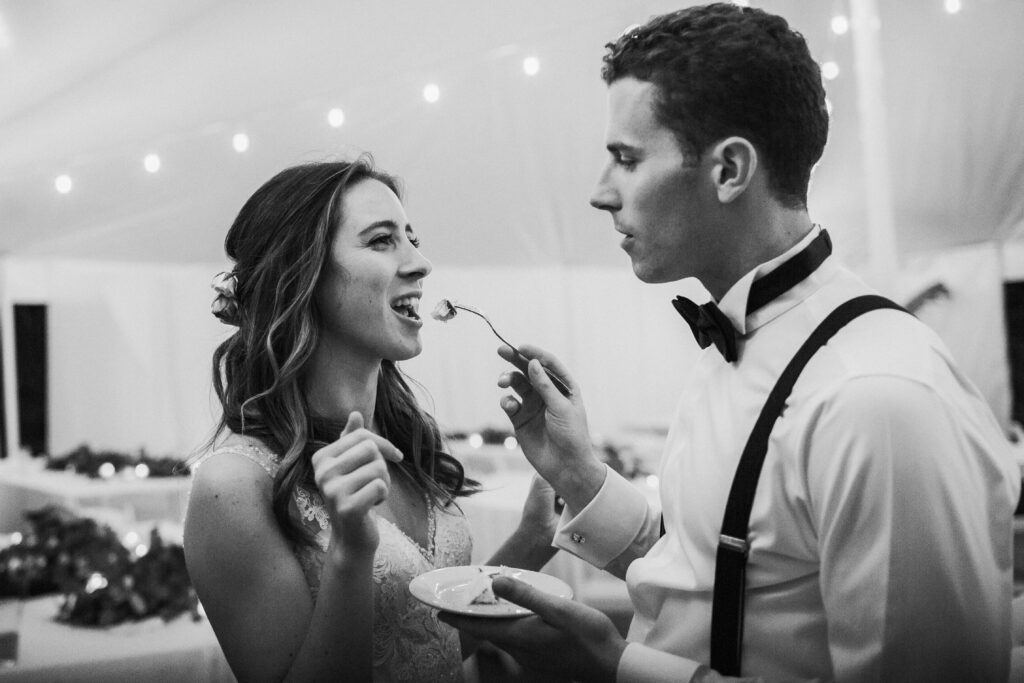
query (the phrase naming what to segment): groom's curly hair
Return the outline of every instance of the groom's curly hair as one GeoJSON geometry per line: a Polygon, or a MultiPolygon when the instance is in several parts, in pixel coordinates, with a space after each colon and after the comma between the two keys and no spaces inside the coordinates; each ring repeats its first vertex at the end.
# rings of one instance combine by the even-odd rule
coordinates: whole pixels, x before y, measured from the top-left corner
{"type": "Polygon", "coordinates": [[[712,144],[733,134],[748,139],[758,151],[768,173],[769,183],[777,198],[791,208],[805,208],[811,170],[822,155],[827,137],[829,120],[819,66],[810,53],[803,35],[792,29],[784,18],[756,9],[725,2],[687,8],[651,18],[645,25],[629,28],[607,46],[601,75],[607,84],[628,76],[656,85],[655,114],[658,121],[673,132],[687,158],[698,157],[712,144]]]}

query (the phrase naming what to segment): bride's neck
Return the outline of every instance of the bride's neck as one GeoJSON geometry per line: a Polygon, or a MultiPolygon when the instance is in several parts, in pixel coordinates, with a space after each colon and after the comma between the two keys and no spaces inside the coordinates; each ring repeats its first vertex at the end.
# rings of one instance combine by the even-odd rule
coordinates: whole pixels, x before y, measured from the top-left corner
{"type": "Polygon", "coordinates": [[[334,356],[323,357],[315,355],[306,374],[305,392],[312,415],[345,424],[353,411],[361,412],[365,427],[372,427],[376,402],[377,384],[381,369],[379,363],[355,362],[338,358],[334,356]]]}

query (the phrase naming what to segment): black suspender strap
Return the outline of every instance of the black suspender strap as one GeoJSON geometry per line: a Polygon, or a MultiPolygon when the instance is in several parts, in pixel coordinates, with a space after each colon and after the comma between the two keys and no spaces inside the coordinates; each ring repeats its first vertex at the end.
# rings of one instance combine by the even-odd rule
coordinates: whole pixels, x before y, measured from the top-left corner
{"type": "Polygon", "coordinates": [[[722,675],[739,676],[742,650],[746,566],[748,553],[749,520],[758,481],[766,453],[770,434],[801,372],[816,351],[844,326],[858,316],[875,309],[903,309],[897,304],[881,296],[867,295],[848,300],[822,321],[784,369],[761,411],[743,450],[732,484],[723,519],[717,552],[712,609],[710,667],[722,675]]]}

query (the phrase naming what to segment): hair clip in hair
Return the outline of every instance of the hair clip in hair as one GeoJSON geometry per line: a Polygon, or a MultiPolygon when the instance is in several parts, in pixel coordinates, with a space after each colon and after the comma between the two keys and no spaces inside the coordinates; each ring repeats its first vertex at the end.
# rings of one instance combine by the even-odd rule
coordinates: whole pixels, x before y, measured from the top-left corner
{"type": "Polygon", "coordinates": [[[216,275],[211,283],[211,287],[221,296],[235,298],[235,291],[237,284],[237,278],[234,272],[222,272],[216,275]]]}
{"type": "Polygon", "coordinates": [[[213,279],[211,286],[217,294],[211,305],[212,314],[226,324],[237,324],[238,304],[236,292],[237,278],[234,272],[220,272],[213,279]]]}

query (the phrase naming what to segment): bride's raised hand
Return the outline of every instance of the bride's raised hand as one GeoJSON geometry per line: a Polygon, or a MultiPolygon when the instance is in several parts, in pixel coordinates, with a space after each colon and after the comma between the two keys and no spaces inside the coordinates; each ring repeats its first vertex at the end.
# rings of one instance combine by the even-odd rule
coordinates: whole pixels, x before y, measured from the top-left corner
{"type": "Polygon", "coordinates": [[[364,427],[362,414],[352,411],[338,440],[318,450],[312,457],[315,480],[323,499],[332,524],[333,543],[347,556],[351,554],[372,555],[380,541],[373,508],[387,498],[390,485],[387,461],[398,462],[403,458],[401,451],[387,440],[364,427]]]}

